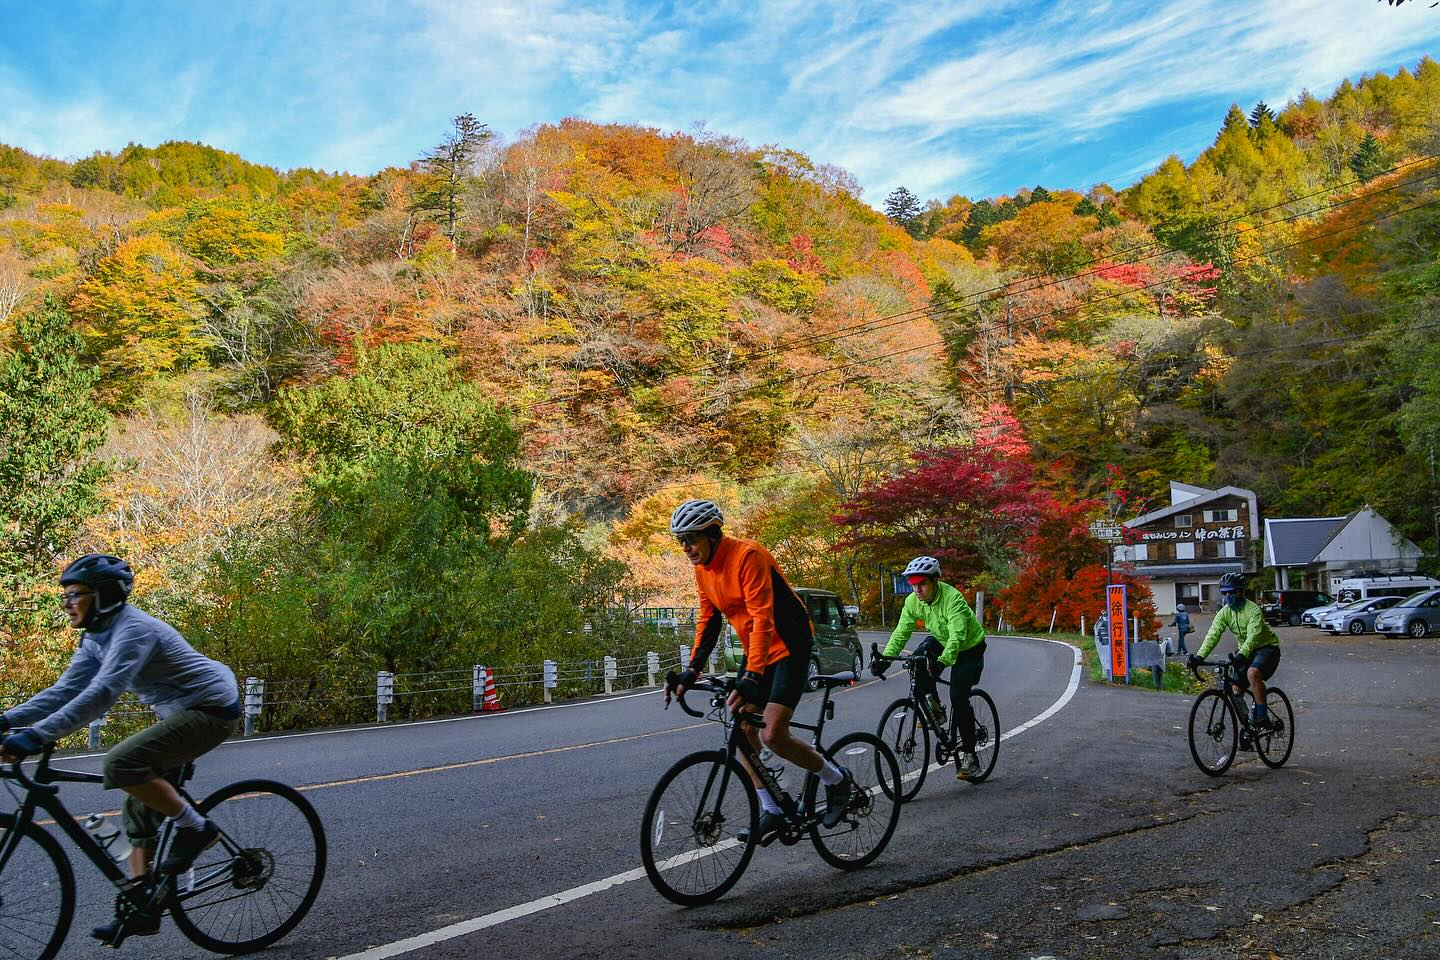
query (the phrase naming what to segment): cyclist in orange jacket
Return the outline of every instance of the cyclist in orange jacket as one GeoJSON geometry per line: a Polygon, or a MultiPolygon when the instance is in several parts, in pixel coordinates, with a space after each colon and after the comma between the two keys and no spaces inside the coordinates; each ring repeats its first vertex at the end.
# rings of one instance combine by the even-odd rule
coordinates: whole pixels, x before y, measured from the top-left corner
{"type": "MultiPolygon", "coordinates": [[[[723,535],[723,513],[709,500],[687,500],[674,511],[669,526],[694,568],[700,610],[690,664],[678,677],[676,691],[681,693],[698,679],[727,619],[735,629],[744,649],[744,661],[728,705],[733,712],[764,712],[763,740],[773,753],[820,777],[826,792],[825,826],[832,827],[839,822],[855,788],[851,774],[790,733],[790,719],[806,687],[813,643],[813,629],[804,604],[789,586],[770,552],[758,542],[723,535]]],[[[762,839],[783,823],[781,808],[751,769],[750,773],[763,807],[759,830],[762,839]]],[[[758,751],[761,732],[748,724],[741,728],[758,751]]]]}

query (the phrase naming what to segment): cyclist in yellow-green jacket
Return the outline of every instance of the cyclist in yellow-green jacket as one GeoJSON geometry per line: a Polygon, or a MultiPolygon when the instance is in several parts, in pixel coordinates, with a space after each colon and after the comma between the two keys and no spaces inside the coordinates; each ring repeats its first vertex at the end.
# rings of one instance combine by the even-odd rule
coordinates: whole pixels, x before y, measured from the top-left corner
{"type": "Polygon", "coordinates": [[[1238,692],[1248,686],[1254,698],[1252,717],[1256,725],[1263,728],[1269,724],[1265,681],[1273,676],[1280,660],[1279,639],[1266,622],[1260,606],[1244,595],[1246,577],[1240,573],[1227,573],[1219,579],[1221,606],[1201,647],[1187,661],[1192,667],[1199,664],[1216,646],[1227,629],[1233,632],[1237,642],[1236,654],[1233,659],[1230,680],[1238,692]]]}
{"type": "Polygon", "coordinates": [[[923,658],[917,666],[916,679],[918,688],[927,698],[931,713],[943,724],[946,717],[937,697],[935,678],[943,667],[950,667],[950,699],[961,741],[961,750],[956,757],[956,779],[967,779],[979,771],[978,759],[975,754],[975,719],[970,703],[970,691],[979,681],[983,670],[986,645],[982,626],[962,594],[954,587],[939,580],[940,564],[933,556],[919,556],[909,563],[903,573],[914,589],[904,603],[898,623],[881,655],[873,659],[870,668],[874,675],[883,676],[892,658],[900,653],[922,619],[930,637],[914,651],[923,658]]]}

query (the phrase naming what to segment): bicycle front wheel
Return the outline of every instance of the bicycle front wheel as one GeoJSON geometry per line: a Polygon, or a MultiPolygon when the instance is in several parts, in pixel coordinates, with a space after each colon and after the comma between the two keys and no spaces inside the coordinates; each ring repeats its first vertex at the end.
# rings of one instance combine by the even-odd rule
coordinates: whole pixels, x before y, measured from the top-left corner
{"type": "MultiPolygon", "coordinates": [[[[895,756],[887,745],[876,735],[858,732],[845,735],[826,751],[826,756],[835,763],[849,770],[855,786],[843,817],[832,829],[817,821],[810,826],[810,835],[818,853],[826,862],[840,869],[853,870],[869,864],[884,850],[894,833],[900,813],[900,770],[895,756]]],[[[807,778],[806,810],[818,812],[817,797],[821,786],[817,775],[807,778]]]]}
{"type": "Polygon", "coordinates": [[[975,736],[974,745],[978,763],[978,772],[966,779],[973,784],[982,782],[990,776],[997,762],[1001,736],[997,710],[992,698],[983,689],[973,688],[969,696],[970,705],[975,721],[975,736]]]}
{"type": "Polygon", "coordinates": [[[191,872],[176,878],[179,887],[173,896],[171,914],[186,938],[209,951],[232,954],[254,951],[274,943],[294,929],[314,903],[324,879],[327,856],[326,838],[320,819],[308,801],[294,788],[270,780],[244,780],[224,787],[207,797],[197,809],[221,827],[220,840],[197,858],[191,872]]]}
{"type": "Polygon", "coordinates": [[[1228,699],[1218,690],[1212,689],[1201,693],[1192,706],[1189,723],[1189,743],[1192,757],[1201,770],[1211,776],[1218,776],[1224,773],[1233,762],[1238,744],[1238,723],[1228,699]]]}
{"type": "Polygon", "coordinates": [[[909,801],[917,795],[926,777],[931,751],[930,734],[925,724],[921,723],[915,702],[908,698],[901,698],[890,705],[883,714],[877,734],[895,756],[900,770],[899,801],[909,801]]]}
{"type": "Polygon", "coordinates": [[[1288,697],[1279,688],[1271,687],[1267,689],[1266,700],[1268,729],[1256,735],[1256,751],[1263,763],[1272,768],[1281,767],[1287,761],[1293,747],[1294,717],[1288,697]]]}
{"type": "Polygon", "coordinates": [[[71,866],[55,839],[48,832],[28,823],[16,834],[14,816],[0,813],[0,852],[8,851],[8,856],[0,867],[0,957],[21,959],[51,960],[57,956],[68,932],[74,910],[75,884],[71,866]]]}
{"type": "Polygon", "coordinates": [[[683,757],[662,776],[647,801],[642,822],[641,855],[646,873],[655,889],[668,900],[683,906],[695,906],[715,901],[735,885],[749,863],[758,840],[758,797],[741,765],[722,751],[705,751],[683,757]]]}

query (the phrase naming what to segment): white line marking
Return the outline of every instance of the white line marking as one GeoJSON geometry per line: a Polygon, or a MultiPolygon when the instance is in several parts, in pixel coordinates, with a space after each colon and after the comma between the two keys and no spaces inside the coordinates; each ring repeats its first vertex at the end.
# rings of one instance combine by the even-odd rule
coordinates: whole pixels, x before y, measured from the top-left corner
{"type": "MultiPolygon", "coordinates": [[[[644,877],[646,871],[641,867],[544,897],[399,941],[342,957],[337,960],[383,960],[415,951],[566,904],[644,877]]],[[[1081,674],[1081,653],[1078,649],[1062,642],[1043,638],[1016,638],[1005,639],[1027,639],[1056,644],[1070,648],[1074,656],[1071,676],[1065,690],[1060,697],[1039,715],[1002,735],[1003,741],[1034,727],[1052,717],[1072,699],[1078,688],[1081,674]]],[[[677,863],[682,858],[695,858],[693,852],[671,859],[677,863]]]]}
{"type": "MultiPolygon", "coordinates": [[[[619,694],[576,702],[514,708],[498,713],[483,713],[445,718],[370,725],[287,734],[265,735],[247,738],[233,738],[222,743],[219,747],[259,744],[290,739],[353,733],[402,730],[419,726],[445,724],[468,721],[488,721],[528,715],[537,712],[602,705],[621,700],[644,696],[659,696],[663,691],[663,686],[647,689],[637,693],[619,694]]],[[[106,756],[106,752],[64,755],[58,759],[68,761],[106,756]]]]}

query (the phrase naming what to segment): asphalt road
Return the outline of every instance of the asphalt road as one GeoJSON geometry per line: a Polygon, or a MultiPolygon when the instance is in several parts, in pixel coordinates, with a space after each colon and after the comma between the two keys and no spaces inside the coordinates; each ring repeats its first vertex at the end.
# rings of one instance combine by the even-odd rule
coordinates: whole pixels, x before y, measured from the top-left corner
{"type": "MultiPolygon", "coordinates": [[[[656,692],[450,721],[233,741],[202,762],[197,795],[240,777],[267,776],[303,787],[329,832],[330,870],[318,904],[300,928],[266,954],[289,958],[629,957],[662,953],[687,957],[1262,957],[1432,957],[1440,955],[1435,736],[1435,642],[1318,638],[1287,629],[1279,681],[1297,705],[1296,751],[1286,769],[1271,771],[1249,758],[1215,781],[1195,769],[1185,743],[1189,698],[1082,683],[1058,713],[1004,742],[993,779],[975,787],[934,773],[904,813],[890,849],[870,868],[850,874],[832,871],[807,844],[762,849],[737,887],[719,904],[687,911],[665,902],[639,877],[638,830],[644,801],[662,770],[684,753],[719,744],[719,728],[661,708],[656,692]],[[428,935],[437,942],[397,955],[385,946],[428,935]]],[[[991,639],[983,685],[995,697],[1007,732],[1064,699],[1073,668],[1071,649],[1038,641],[991,639]]],[[[905,692],[902,676],[843,690],[827,740],[851,729],[872,729],[885,705],[905,692]]],[[[107,915],[112,894],[76,857],[82,899],[64,957],[114,956],[87,942],[86,929],[107,915]]],[[[160,936],[127,943],[126,953],[151,957],[201,956],[168,922],[160,936]]],[[[76,814],[115,807],[115,798],[89,786],[66,786],[64,796],[76,814]]]]}

